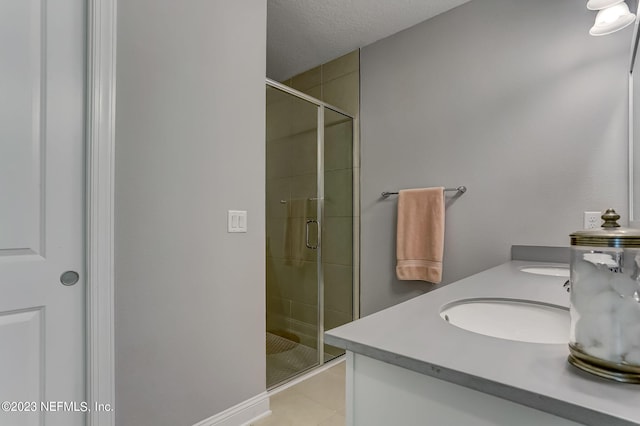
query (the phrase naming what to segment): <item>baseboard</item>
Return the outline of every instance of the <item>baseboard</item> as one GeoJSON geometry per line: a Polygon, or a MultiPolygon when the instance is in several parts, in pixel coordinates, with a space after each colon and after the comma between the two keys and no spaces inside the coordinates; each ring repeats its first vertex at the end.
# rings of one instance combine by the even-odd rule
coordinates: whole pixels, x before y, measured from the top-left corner
{"type": "Polygon", "coordinates": [[[258,419],[265,417],[271,413],[269,406],[269,397],[267,392],[258,395],[232,407],[209,418],[195,424],[192,426],[245,426],[258,419]]]}

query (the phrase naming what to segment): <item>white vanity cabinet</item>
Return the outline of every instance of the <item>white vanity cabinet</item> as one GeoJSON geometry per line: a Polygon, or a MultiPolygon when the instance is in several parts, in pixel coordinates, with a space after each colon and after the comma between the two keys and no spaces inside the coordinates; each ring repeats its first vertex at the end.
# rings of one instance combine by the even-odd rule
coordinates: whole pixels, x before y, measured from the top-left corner
{"type": "Polygon", "coordinates": [[[423,426],[427,425],[446,426],[574,426],[581,424],[538,410],[478,391],[471,389],[351,352],[347,352],[347,426],[423,426]]]}
{"type": "MultiPolygon", "coordinates": [[[[569,295],[563,287],[566,277],[539,275],[523,272],[533,267],[541,268],[546,264],[527,261],[511,261],[332,330],[325,332],[325,342],[347,350],[347,424],[355,426],[409,426],[413,425],[454,426],[564,426],[577,425],[600,426],[640,426],[640,385],[620,383],[598,377],[578,369],[567,362],[569,351],[568,342],[538,343],[531,339],[519,341],[482,334],[454,325],[440,315],[450,307],[471,301],[499,300],[568,308],[569,295]]],[[[500,319],[512,325],[522,323],[523,311],[514,310],[510,317],[500,319]]],[[[568,328],[568,324],[534,322],[534,326],[568,328]]],[[[493,311],[481,314],[492,316],[493,311]]]]}

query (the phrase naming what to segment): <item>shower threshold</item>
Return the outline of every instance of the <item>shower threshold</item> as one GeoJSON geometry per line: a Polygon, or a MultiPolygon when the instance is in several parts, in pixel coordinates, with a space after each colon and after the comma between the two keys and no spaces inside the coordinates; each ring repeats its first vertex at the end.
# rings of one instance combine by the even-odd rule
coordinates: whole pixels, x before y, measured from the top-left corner
{"type": "MultiPolygon", "coordinates": [[[[316,349],[297,342],[292,341],[281,336],[267,332],[266,378],[267,390],[273,389],[309,372],[309,371],[321,366],[318,363],[316,349]]],[[[325,353],[325,363],[336,356],[325,353]]]]}

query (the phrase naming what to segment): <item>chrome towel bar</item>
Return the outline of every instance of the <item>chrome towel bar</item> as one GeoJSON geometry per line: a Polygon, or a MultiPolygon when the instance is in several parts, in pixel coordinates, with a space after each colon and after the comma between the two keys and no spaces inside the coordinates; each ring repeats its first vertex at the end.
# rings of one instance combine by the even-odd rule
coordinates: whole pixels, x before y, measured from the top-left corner
{"type": "MultiPolygon", "coordinates": [[[[466,186],[460,186],[456,188],[445,188],[444,191],[448,191],[449,192],[454,191],[458,193],[456,195],[465,193],[467,190],[466,186]]],[[[391,195],[396,195],[400,192],[391,192],[385,191],[381,193],[382,198],[386,198],[391,195]]]]}
{"type": "MultiPolygon", "coordinates": [[[[302,200],[311,201],[316,201],[320,199],[316,197],[310,197],[312,198],[302,199],[292,199],[292,201],[304,201],[302,200]]],[[[281,199],[280,202],[282,204],[286,204],[289,202],[286,200],[281,199]]]]}

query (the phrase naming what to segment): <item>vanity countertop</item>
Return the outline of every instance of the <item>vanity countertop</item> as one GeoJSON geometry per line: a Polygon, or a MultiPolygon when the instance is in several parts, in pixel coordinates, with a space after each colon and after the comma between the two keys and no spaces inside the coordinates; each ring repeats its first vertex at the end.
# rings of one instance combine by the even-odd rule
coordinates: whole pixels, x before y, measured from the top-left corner
{"type": "Polygon", "coordinates": [[[439,316],[442,306],[456,300],[475,298],[508,298],[529,300],[569,307],[569,295],[563,287],[564,277],[536,275],[519,271],[526,266],[551,265],[547,263],[523,261],[511,261],[332,330],[325,333],[325,342],[353,352],[509,400],[588,425],[640,425],[640,385],[615,383],[584,372],[568,364],[567,359],[569,352],[567,344],[546,344],[519,342],[481,335],[450,325],[439,316]]]}

